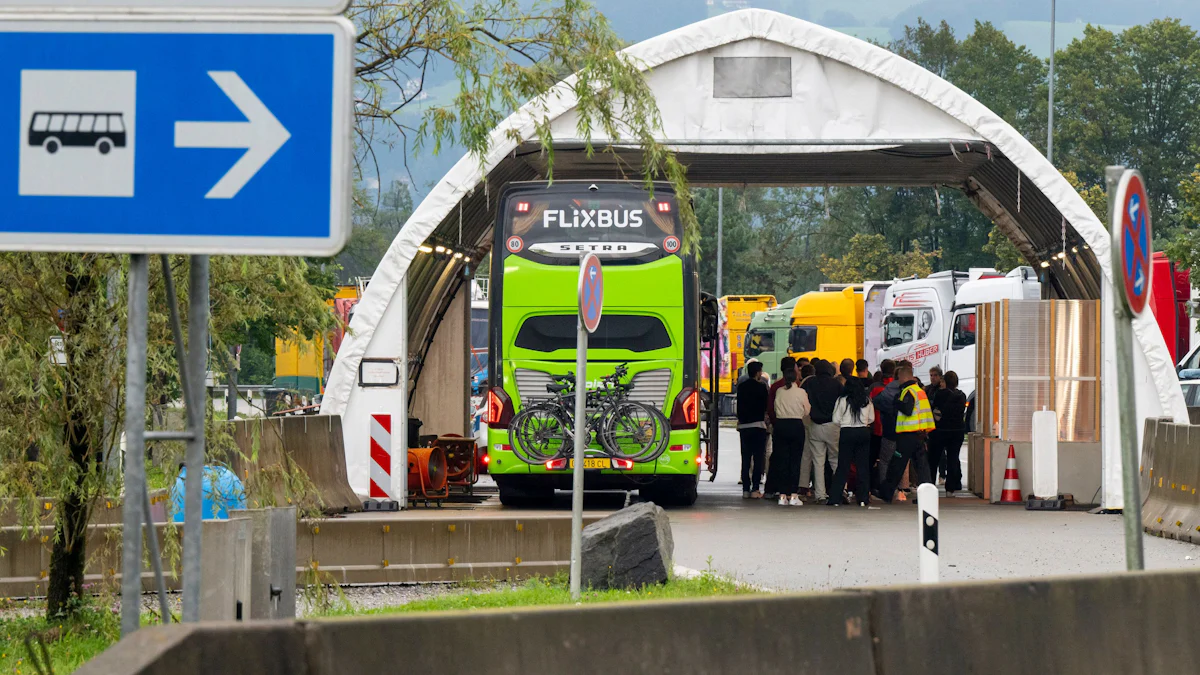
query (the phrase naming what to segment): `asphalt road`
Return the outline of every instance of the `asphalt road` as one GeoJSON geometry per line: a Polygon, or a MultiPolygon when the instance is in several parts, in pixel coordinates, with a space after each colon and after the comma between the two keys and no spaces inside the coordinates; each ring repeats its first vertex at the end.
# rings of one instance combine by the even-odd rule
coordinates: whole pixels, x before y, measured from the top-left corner
{"type": "MultiPolygon", "coordinates": [[[[814,504],[789,508],[761,500],[743,500],[737,480],[740,465],[737,432],[722,428],[722,460],[716,482],[703,482],[696,507],[670,511],[677,564],[696,569],[710,568],[750,583],[781,590],[810,590],[917,582],[918,541],[916,509],[912,502],[865,509],[855,506],[830,507],[814,504]]],[[[1057,512],[1030,512],[1018,507],[990,505],[976,499],[943,498],[940,503],[941,572],[943,580],[974,580],[1123,571],[1124,543],[1121,519],[1119,515],[1093,515],[1083,511],[1057,512]]],[[[1148,536],[1144,539],[1147,568],[1200,567],[1200,546],[1148,536]]]]}
{"type": "MultiPolygon", "coordinates": [[[[669,510],[675,544],[675,564],[698,570],[710,569],[746,582],[777,590],[812,590],[917,582],[918,536],[915,503],[907,502],[865,509],[855,506],[830,507],[809,503],[801,507],[785,507],[763,500],[742,500],[738,478],[740,455],[737,432],[722,428],[720,469],[716,482],[701,482],[699,498],[695,507],[669,510]]],[[[1085,511],[1029,512],[1020,507],[991,505],[976,498],[942,498],[939,528],[943,580],[976,580],[1112,572],[1124,570],[1124,540],[1120,515],[1092,515],[1085,511]]],[[[1146,567],[1156,569],[1200,566],[1200,546],[1145,536],[1146,567]]],[[[600,515],[623,507],[625,493],[588,493],[584,510],[600,515]]],[[[570,493],[559,492],[552,510],[559,513],[570,510],[570,493]]],[[[505,510],[494,498],[481,508],[505,510]]]]}

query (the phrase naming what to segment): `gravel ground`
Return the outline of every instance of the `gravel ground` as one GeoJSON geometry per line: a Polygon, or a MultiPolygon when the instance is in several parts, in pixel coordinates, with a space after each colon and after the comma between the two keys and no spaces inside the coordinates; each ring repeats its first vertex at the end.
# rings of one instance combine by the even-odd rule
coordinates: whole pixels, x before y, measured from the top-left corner
{"type": "MultiPolygon", "coordinates": [[[[402,605],[415,601],[468,591],[465,586],[447,583],[411,584],[343,587],[340,591],[355,612],[402,605]]],[[[0,601],[0,620],[39,616],[45,613],[45,599],[22,600],[0,601]]],[[[296,597],[297,617],[304,618],[320,614],[307,602],[303,590],[298,590],[296,597]]],[[[142,598],[142,612],[158,615],[160,605],[156,594],[144,594],[142,598]]],[[[182,607],[182,598],[179,592],[168,593],[168,604],[173,615],[179,617],[182,607]]],[[[113,599],[111,606],[113,611],[118,613],[120,605],[119,599],[113,599]]],[[[476,586],[469,589],[477,592],[484,590],[476,586]]]]}

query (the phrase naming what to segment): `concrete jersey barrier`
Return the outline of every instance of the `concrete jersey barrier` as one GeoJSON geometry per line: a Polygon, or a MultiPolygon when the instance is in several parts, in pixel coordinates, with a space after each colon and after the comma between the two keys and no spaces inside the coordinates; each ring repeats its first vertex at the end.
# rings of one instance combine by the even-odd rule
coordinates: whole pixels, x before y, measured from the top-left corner
{"type": "Polygon", "coordinates": [[[329,514],[361,510],[362,502],[348,484],[341,416],[289,416],[271,418],[255,418],[231,422],[234,438],[240,451],[229,458],[230,467],[248,488],[257,481],[262,483],[261,487],[273,495],[278,505],[287,505],[290,494],[282,469],[291,463],[305,473],[320,500],[320,510],[329,514]]]}
{"type": "Polygon", "coordinates": [[[1075,675],[1195,672],[1200,646],[1193,633],[1200,620],[1200,572],[1188,571],[915,586],[797,595],[767,595],[668,602],[401,615],[388,617],[238,624],[204,624],[145,628],[76,671],[80,675],[304,674],[325,675],[402,672],[408,675],[484,672],[494,675],[653,673],[741,673],[924,675],[931,673],[1049,673],[1075,675]]]}
{"type": "Polygon", "coordinates": [[[1175,424],[1168,419],[1146,419],[1141,472],[1141,483],[1144,495],[1143,524],[1146,532],[1160,536],[1200,544],[1200,426],[1175,424]]]}

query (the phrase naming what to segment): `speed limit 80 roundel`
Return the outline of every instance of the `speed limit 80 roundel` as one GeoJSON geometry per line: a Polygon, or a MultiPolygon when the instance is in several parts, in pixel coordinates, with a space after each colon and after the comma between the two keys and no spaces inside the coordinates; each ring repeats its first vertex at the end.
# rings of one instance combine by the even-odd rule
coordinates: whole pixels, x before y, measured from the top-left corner
{"type": "Polygon", "coordinates": [[[1135,315],[1141,314],[1148,303],[1150,293],[1152,268],[1151,261],[1152,251],[1151,246],[1152,236],[1149,200],[1141,174],[1136,171],[1126,171],[1118,185],[1116,203],[1113,215],[1114,248],[1119,252],[1116,262],[1119,269],[1113,271],[1120,275],[1124,299],[1130,311],[1135,315]]]}
{"type": "Polygon", "coordinates": [[[524,243],[521,237],[515,235],[508,238],[506,242],[506,248],[511,253],[517,253],[524,249],[524,243]]]}

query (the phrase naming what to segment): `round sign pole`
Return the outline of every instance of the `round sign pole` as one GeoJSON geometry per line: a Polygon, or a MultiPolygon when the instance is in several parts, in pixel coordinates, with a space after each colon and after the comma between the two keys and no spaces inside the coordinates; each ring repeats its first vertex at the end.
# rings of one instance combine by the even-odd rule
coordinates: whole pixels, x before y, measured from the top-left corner
{"type": "Polygon", "coordinates": [[[1140,172],[1119,166],[1106,168],[1112,238],[1113,302],[1119,412],[1119,441],[1121,445],[1123,489],[1123,514],[1127,570],[1144,570],[1144,561],[1139,474],[1140,454],[1137,439],[1137,425],[1133,364],[1133,322],[1146,308],[1150,296],[1152,268],[1151,261],[1152,230],[1148,195],[1140,172]]]}
{"type": "Polygon", "coordinates": [[[572,487],[572,521],[570,575],[570,591],[572,600],[579,600],[581,592],[581,579],[582,519],[584,484],[584,468],[586,449],[589,443],[586,414],[586,397],[588,336],[598,328],[602,314],[604,285],[602,268],[598,257],[592,253],[586,253],[581,259],[578,283],[579,315],[577,321],[577,353],[575,375],[575,400],[572,487]]]}

